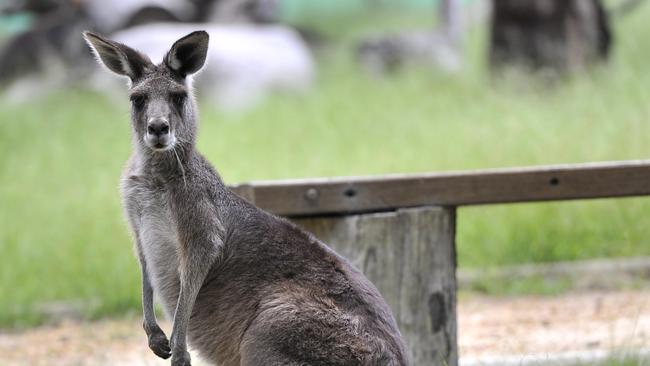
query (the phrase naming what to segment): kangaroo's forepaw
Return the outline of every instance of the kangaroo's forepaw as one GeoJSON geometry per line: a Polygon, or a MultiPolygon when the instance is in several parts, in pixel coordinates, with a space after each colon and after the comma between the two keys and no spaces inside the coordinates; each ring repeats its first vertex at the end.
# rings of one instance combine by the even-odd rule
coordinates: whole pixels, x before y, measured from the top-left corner
{"type": "Polygon", "coordinates": [[[148,336],[148,344],[150,349],[159,357],[163,359],[168,359],[171,355],[171,350],[168,339],[164,333],[162,331],[158,332],[154,332],[148,336]]]}
{"type": "Polygon", "coordinates": [[[173,366],[191,366],[191,361],[189,353],[186,351],[173,352],[171,364],[173,366]]]}

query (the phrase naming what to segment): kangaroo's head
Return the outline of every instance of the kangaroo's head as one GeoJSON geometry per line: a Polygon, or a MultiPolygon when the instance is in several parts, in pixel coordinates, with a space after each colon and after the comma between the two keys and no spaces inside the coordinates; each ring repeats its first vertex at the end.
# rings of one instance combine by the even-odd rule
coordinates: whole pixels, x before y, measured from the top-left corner
{"type": "Polygon", "coordinates": [[[174,42],[164,58],[162,63],[158,65],[153,64],[148,57],[127,46],[90,32],[85,32],[84,37],[96,55],[99,62],[115,73],[129,78],[132,122],[135,141],[153,153],[169,151],[179,144],[185,145],[194,143],[196,128],[195,105],[187,78],[201,69],[206,60],[209,37],[205,31],[196,31],[174,42]]]}

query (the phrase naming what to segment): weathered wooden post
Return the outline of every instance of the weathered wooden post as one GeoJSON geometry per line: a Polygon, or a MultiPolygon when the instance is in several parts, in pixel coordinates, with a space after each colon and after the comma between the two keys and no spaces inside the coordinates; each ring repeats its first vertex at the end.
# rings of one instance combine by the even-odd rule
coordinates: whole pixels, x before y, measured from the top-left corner
{"type": "Polygon", "coordinates": [[[361,269],[378,288],[391,307],[411,353],[414,366],[455,366],[459,363],[456,336],[456,256],[454,243],[455,233],[455,208],[423,207],[378,213],[302,219],[293,220],[326,242],[361,269]]]}

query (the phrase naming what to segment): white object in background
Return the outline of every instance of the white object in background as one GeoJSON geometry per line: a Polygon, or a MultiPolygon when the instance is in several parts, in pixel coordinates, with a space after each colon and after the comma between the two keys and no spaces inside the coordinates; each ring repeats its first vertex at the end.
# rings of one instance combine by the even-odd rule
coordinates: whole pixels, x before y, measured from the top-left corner
{"type": "Polygon", "coordinates": [[[201,90],[201,94],[213,99],[220,107],[228,109],[240,109],[252,106],[268,93],[276,91],[304,92],[311,86],[315,72],[315,64],[309,48],[297,33],[290,28],[278,25],[231,25],[168,23],[159,23],[139,26],[114,33],[110,38],[140,51],[149,56],[154,63],[160,63],[173,42],[183,36],[197,30],[206,30],[210,36],[207,65],[195,78],[196,87],[201,90]]]}

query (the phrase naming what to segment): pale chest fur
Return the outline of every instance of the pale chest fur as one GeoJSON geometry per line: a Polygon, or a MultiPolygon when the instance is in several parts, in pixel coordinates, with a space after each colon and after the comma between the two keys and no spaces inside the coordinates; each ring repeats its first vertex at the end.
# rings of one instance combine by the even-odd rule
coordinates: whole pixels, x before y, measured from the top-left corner
{"type": "Polygon", "coordinates": [[[123,181],[122,188],[123,203],[132,229],[136,238],[136,247],[143,257],[155,293],[161,302],[168,318],[172,318],[179,291],[179,246],[176,228],[170,209],[168,193],[163,189],[141,177],[131,175],[123,181]]]}

